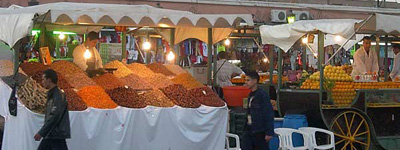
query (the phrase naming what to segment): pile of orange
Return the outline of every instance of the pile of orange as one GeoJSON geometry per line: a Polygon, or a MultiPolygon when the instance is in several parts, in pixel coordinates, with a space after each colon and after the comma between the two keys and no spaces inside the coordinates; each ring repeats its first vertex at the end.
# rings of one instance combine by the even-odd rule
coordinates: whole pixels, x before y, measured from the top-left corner
{"type": "Polygon", "coordinates": [[[357,89],[395,89],[400,88],[400,83],[396,82],[356,82],[358,83],[354,83],[354,88],[357,89]]]}
{"type": "Polygon", "coordinates": [[[333,89],[332,87],[332,98],[335,104],[341,106],[347,106],[351,104],[355,98],[356,96],[356,92],[354,88],[354,82],[335,82],[335,85],[333,89]]]}
{"type": "Polygon", "coordinates": [[[316,80],[306,79],[304,83],[303,81],[302,87],[301,85],[300,89],[307,89],[316,90],[320,88],[320,82],[316,80]]]}

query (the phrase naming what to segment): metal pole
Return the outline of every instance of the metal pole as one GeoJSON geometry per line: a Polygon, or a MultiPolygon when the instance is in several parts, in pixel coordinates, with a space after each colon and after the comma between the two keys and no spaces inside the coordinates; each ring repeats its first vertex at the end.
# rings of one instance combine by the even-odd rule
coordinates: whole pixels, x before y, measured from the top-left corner
{"type": "Polygon", "coordinates": [[[270,46],[269,51],[269,67],[270,65],[269,73],[270,71],[269,75],[270,73],[269,80],[269,88],[272,84],[273,86],[273,79],[274,63],[274,47],[272,46],[270,46]]]}
{"type": "Polygon", "coordinates": [[[179,50],[175,50],[175,28],[171,28],[170,31],[170,50],[174,51],[176,55],[176,59],[175,64],[179,65],[180,56],[181,56],[180,52],[179,50]]]}
{"type": "Polygon", "coordinates": [[[327,65],[331,60],[332,58],[333,60],[334,56],[336,56],[340,50],[344,47],[344,45],[348,43],[351,38],[355,36],[358,31],[371,19],[375,14],[370,15],[367,19],[368,20],[365,20],[355,32],[347,39],[346,40],[340,47],[338,51],[337,51],[328,59],[327,63],[324,64],[327,65]]]}
{"type": "Polygon", "coordinates": [[[306,70],[307,72],[307,48],[306,44],[303,44],[302,49],[303,47],[302,61],[302,67],[303,69],[301,70],[306,70]]]}
{"type": "Polygon", "coordinates": [[[279,47],[278,52],[278,90],[280,90],[282,86],[282,77],[283,73],[282,72],[283,65],[282,61],[283,63],[282,55],[282,51],[279,47]]]}
{"type": "Polygon", "coordinates": [[[122,60],[126,59],[127,58],[126,55],[126,37],[127,37],[126,33],[127,35],[126,31],[123,31],[121,36],[122,40],[121,38],[122,46],[122,60]]]}
{"type": "Polygon", "coordinates": [[[318,31],[318,68],[320,71],[320,82],[319,86],[320,84],[319,93],[319,100],[322,101],[323,84],[324,81],[322,80],[324,79],[323,72],[323,68],[322,64],[324,63],[324,33],[322,31],[318,31]]]}
{"type": "MultiPolygon", "coordinates": [[[[385,83],[388,79],[388,35],[385,35],[385,51],[384,66],[384,75],[385,83]]],[[[379,45],[379,43],[376,44],[379,45]]]]}
{"type": "Polygon", "coordinates": [[[207,57],[208,58],[207,65],[207,77],[208,85],[212,85],[212,46],[213,48],[212,39],[212,28],[208,28],[208,48],[207,52],[208,50],[207,57]]]}

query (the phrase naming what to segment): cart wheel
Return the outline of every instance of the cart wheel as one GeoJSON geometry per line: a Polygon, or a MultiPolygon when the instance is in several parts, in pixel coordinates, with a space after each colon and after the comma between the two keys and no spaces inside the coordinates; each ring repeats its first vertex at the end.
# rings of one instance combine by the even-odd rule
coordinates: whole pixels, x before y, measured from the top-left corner
{"type": "Polygon", "coordinates": [[[330,128],[331,131],[334,132],[335,136],[335,141],[336,149],[343,150],[369,150],[369,146],[371,141],[370,138],[370,129],[368,124],[366,120],[360,113],[353,111],[345,111],[336,116],[331,123],[330,128]]]}

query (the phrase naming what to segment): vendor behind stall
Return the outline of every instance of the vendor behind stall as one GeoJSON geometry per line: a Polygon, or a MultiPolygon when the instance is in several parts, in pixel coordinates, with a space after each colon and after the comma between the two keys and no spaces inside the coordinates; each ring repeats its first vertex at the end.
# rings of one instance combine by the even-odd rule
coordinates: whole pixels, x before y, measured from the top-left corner
{"type": "Polygon", "coordinates": [[[391,75],[389,75],[392,80],[392,81],[396,81],[395,80],[398,75],[400,75],[400,52],[399,54],[400,50],[400,45],[396,44],[392,44],[393,50],[393,51],[395,55],[393,63],[394,63],[393,66],[392,70],[390,74],[391,75]]]}
{"type": "Polygon", "coordinates": [[[228,57],[228,53],[224,51],[222,51],[218,53],[218,59],[219,59],[217,63],[219,69],[216,76],[217,84],[220,86],[218,87],[231,86],[233,85],[231,81],[232,77],[237,76],[243,73],[243,71],[238,67],[231,63],[227,61],[228,57]]]}
{"type": "Polygon", "coordinates": [[[378,59],[377,55],[375,51],[370,49],[371,47],[371,38],[368,36],[367,36],[363,38],[363,47],[360,48],[355,52],[354,57],[354,64],[355,66],[353,70],[352,75],[363,75],[369,73],[374,73],[372,72],[378,73],[379,69],[378,63],[378,59]]]}
{"type": "Polygon", "coordinates": [[[87,36],[87,40],[82,44],[78,46],[74,49],[73,56],[73,62],[79,67],[83,70],[87,72],[90,77],[92,77],[96,75],[97,74],[101,74],[103,69],[102,62],[102,60],[98,51],[95,46],[98,42],[99,37],[98,33],[94,32],[90,32],[87,36]]]}

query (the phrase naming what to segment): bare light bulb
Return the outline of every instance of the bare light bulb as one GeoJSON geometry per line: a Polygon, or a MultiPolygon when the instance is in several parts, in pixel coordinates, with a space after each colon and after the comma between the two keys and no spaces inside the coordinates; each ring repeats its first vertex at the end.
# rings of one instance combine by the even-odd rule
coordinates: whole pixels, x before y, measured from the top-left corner
{"type": "Polygon", "coordinates": [[[87,59],[91,58],[91,54],[89,50],[90,49],[86,49],[85,53],[84,54],[84,58],[87,59]]]}
{"type": "Polygon", "coordinates": [[[335,36],[335,41],[338,42],[340,42],[342,39],[342,37],[338,35],[335,36]]]}
{"type": "Polygon", "coordinates": [[[175,58],[175,54],[171,51],[170,51],[167,56],[167,60],[169,61],[173,61],[175,58]]]}
{"type": "Polygon", "coordinates": [[[60,33],[59,38],[60,39],[62,40],[65,39],[65,34],[64,33],[60,33]]]}
{"type": "Polygon", "coordinates": [[[269,61],[268,58],[264,58],[263,61],[265,63],[267,63],[269,61]]]}
{"type": "Polygon", "coordinates": [[[151,43],[147,41],[142,44],[144,45],[142,45],[144,50],[149,50],[151,47],[151,43]]]}
{"type": "Polygon", "coordinates": [[[302,42],[303,44],[307,44],[308,43],[308,39],[309,38],[306,37],[302,38],[302,42]]]}
{"type": "Polygon", "coordinates": [[[224,42],[225,45],[228,46],[231,44],[230,40],[228,39],[227,38],[224,42]]]}

